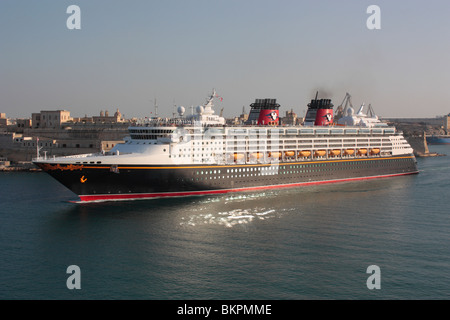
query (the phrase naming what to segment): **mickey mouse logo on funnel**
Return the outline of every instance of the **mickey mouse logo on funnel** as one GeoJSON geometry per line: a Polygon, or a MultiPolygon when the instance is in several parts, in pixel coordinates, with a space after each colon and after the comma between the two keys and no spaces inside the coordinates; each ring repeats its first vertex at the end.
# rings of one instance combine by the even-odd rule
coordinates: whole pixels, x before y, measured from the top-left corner
{"type": "Polygon", "coordinates": [[[272,112],[266,116],[270,116],[273,121],[276,121],[278,117],[278,114],[274,111],[272,112]]]}
{"type": "Polygon", "coordinates": [[[278,125],[279,117],[278,110],[261,110],[260,115],[258,120],[258,124],[261,125],[278,125]]]}

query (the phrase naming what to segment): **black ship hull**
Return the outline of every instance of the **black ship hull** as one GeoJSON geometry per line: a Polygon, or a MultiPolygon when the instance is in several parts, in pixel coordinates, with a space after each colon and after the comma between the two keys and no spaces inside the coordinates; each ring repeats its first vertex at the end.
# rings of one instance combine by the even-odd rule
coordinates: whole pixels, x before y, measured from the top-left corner
{"type": "Polygon", "coordinates": [[[219,165],[174,165],[168,166],[146,165],[117,165],[111,166],[99,164],[82,165],[66,164],[55,164],[51,162],[40,161],[35,163],[41,168],[77,195],[81,201],[94,201],[125,200],[164,197],[175,197],[245,191],[302,186],[306,185],[379,178],[418,173],[415,157],[411,155],[369,158],[325,160],[265,164],[219,165]]]}

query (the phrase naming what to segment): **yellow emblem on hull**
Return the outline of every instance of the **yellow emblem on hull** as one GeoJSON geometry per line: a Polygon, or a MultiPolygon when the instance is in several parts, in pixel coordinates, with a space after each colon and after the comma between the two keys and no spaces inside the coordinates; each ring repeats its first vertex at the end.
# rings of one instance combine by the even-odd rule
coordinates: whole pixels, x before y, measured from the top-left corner
{"type": "Polygon", "coordinates": [[[87,177],[86,179],[83,175],[80,179],[81,184],[82,183],[85,183],[87,181],[87,177]]]}

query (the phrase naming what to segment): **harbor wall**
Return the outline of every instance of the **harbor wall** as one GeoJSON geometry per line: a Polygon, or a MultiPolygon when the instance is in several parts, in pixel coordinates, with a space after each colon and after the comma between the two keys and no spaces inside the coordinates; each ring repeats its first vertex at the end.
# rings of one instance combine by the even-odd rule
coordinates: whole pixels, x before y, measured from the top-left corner
{"type": "Polygon", "coordinates": [[[425,135],[421,136],[410,136],[405,138],[414,150],[414,154],[417,156],[422,156],[426,155],[430,153],[428,147],[425,135]]]}
{"type": "Polygon", "coordinates": [[[444,121],[444,117],[426,118],[384,118],[383,116],[382,120],[386,122],[399,123],[420,124],[424,125],[439,126],[443,125],[444,121]]]}

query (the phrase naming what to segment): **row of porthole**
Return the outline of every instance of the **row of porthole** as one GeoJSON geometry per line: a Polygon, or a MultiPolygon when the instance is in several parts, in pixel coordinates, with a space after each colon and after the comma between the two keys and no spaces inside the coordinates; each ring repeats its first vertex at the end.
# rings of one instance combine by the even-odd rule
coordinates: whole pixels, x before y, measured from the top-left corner
{"type": "MultiPolygon", "coordinates": [[[[265,174],[259,172],[257,173],[252,173],[229,175],[222,175],[195,178],[195,181],[209,180],[218,179],[224,179],[237,178],[250,177],[265,176],[265,174]]],[[[312,173],[314,174],[305,177],[313,176],[317,176],[318,175],[313,173],[316,173],[326,171],[330,171],[332,168],[327,168],[323,169],[300,170],[288,170],[278,171],[278,175],[288,175],[302,173],[312,173]]],[[[335,170],[353,169],[360,169],[363,167],[344,167],[340,168],[336,168],[335,170]]],[[[180,181],[194,181],[194,178],[184,180],[186,179],[181,178],[180,181]]],[[[400,158],[396,160],[401,160],[400,158]]],[[[408,159],[403,159],[406,160],[408,159]]],[[[289,177],[284,177],[287,178],[289,177]]]]}
{"type": "MultiPolygon", "coordinates": [[[[284,171],[287,169],[292,169],[313,168],[328,166],[335,166],[343,163],[321,163],[323,164],[316,164],[294,165],[285,166],[267,167],[261,167],[259,171],[257,168],[245,168],[227,169],[227,173],[250,172],[254,171],[258,172],[266,170],[275,171],[284,171]]],[[[373,165],[373,162],[359,161],[352,162],[343,162],[344,165],[348,166],[352,164],[351,169],[358,168],[362,168],[361,164],[362,165],[373,165]]],[[[383,163],[389,163],[401,161],[404,162],[409,159],[388,159],[383,161],[383,163]]],[[[210,170],[209,174],[219,174],[222,172],[219,170],[210,170]]],[[[198,175],[203,174],[208,174],[208,171],[197,171],[196,174],[198,175]]],[[[296,171],[294,172],[301,173],[305,171],[296,171]]],[[[381,164],[380,162],[374,162],[377,164],[381,164]]]]}

